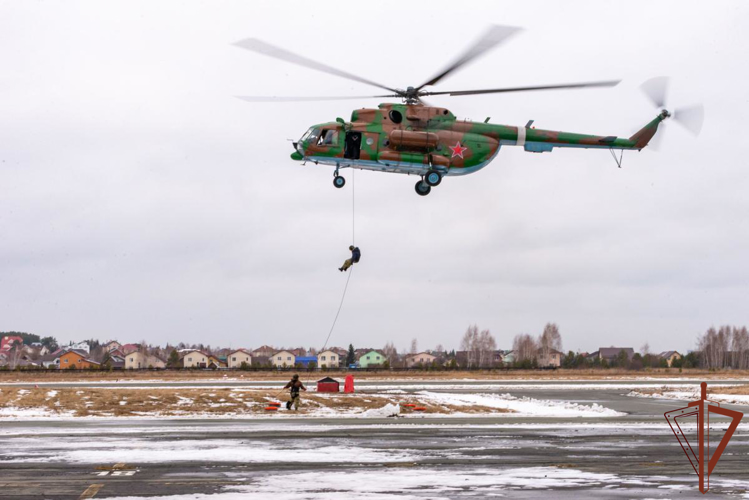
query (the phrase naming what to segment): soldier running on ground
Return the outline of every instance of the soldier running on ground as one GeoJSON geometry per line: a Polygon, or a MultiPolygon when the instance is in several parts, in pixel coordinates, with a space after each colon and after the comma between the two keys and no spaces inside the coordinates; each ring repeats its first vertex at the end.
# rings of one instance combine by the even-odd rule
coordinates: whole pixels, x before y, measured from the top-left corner
{"type": "Polygon", "coordinates": [[[287,410],[291,410],[293,404],[295,411],[299,409],[300,401],[300,389],[306,392],[306,388],[299,379],[299,374],[294,374],[290,382],[285,385],[284,389],[290,389],[290,400],[286,404],[287,410]]]}
{"type": "Polygon", "coordinates": [[[341,268],[339,268],[339,271],[347,271],[354,263],[358,263],[361,257],[361,253],[358,247],[351,245],[349,249],[352,253],[352,257],[346,260],[341,268]]]}

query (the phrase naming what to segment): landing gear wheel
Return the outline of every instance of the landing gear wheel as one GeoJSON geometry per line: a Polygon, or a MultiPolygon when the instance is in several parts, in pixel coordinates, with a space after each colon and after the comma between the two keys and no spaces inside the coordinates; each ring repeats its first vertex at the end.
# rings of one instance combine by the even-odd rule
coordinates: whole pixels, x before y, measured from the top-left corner
{"type": "Polygon", "coordinates": [[[437,186],[441,183],[442,179],[442,174],[435,170],[431,170],[426,173],[424,180],[428,185],[433,187],[437,186]]]}
{"type": "Polygon", "coordinates": [[[422,182],[421,180],[416,183],[415,188],[416,193],[420,195],[420,196],[424,196],[428,195],[431,191],[431,186],[430,186],[423,181],[422,182]]]}
{"type": "Polygon", "coordinates": [[[336,188],[342,188],[345,184],[346,181],[344,177],[336,175],[334,178],[334,182],[333,183],[336,188]]]}

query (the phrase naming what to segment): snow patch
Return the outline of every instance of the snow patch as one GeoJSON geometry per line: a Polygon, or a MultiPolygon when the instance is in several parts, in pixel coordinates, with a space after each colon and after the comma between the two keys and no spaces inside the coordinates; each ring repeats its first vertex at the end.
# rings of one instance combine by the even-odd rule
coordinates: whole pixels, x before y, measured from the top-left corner
{"type": "Polygon", "coordinates": [[[400,404],[395,404],[389,403],[381,408],[365,410],[361,415],[365,417],[397,417],[400,413],[400,404]]]}
{"type": "Polygon", "coordinates": [[[519,398],[508,394],[464,394],[436,393],[424,391],[418,394],[438,404],[457,406],[480,406],[514,411],[513,416],[569,417],[615,417],[627,415],[624,413],[610,409],[595,403],[588,405],[565,401],[542,400],[526,397],[519,398]]]}

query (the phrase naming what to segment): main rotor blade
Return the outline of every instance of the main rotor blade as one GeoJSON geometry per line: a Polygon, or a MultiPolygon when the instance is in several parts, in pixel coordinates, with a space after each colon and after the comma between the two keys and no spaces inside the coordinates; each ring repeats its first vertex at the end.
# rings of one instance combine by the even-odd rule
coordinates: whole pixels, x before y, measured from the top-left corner
{"type": "Polygon", "coordinates": [[[597,87],[610,87],[618,85],[621,80],[606,81],[582,83],[565,84],[537,86],[502,88],[474,90],[446,91],[431,92],[427,91],[420,94],[425,96],[434,95],[442,95],[459,96],[485,94],[530,91],[564,89],[571,89],[597,87]]]}
{"type": "Polygon", "coordinates": [[[274,58],[322,72],[381,88],[397,94],[399,94],[398,90],[383,85],[347,72],[343,71],[296,54],[254,38],[248,38],[237,42],[233,45],[274,58]]]}
{"type": "Polygon", "coordinates": [[[354,100],[362,99],[400,97],[399,95],[393,94],[392,95],[368,96],[236,96],[237,98],[249,102],[295,102],[318,101],[354,100]]]}
{"type": "Polygon", "coordinates": [[[417,91],[426,86],[434,85],[446,76],[508,39],[523,29],[509,26],[501,26],[495,25],[490,28],[484,35],[471,46],[457,59],[429,80],[416,88],[417,91]]]}
{"type": "Polygon", "coordinates": [[[673,119],[684,127],[694,135],[698,136],[701,130],[704,118],[704,110],[703,105],[699,104],[687,107],[676,108],[673,113],[673,119]]]}
{"type": "Polygon", "coordinates": [[[656,77],[648,80],[643,83],[640,88],[648,97],[653,103],[655,107],[661,109],[665,107],[667,90],[669,79],[670,78],[662,76],[663,77],[656,77]]]}

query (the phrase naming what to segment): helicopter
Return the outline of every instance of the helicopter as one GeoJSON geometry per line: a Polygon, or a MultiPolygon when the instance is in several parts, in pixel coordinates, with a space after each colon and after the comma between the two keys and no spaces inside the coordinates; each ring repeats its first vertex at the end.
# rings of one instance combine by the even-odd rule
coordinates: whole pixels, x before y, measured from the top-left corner
{"type": "Polygon", "coordinates": [[[321,96],[315,97],[237,96],[247,102],[287,102],[382,98],[399,98],[403,103],[382,103],[375,109],[365,108],[354,110],[348,123],[341,118],[311,126],[293,145],[292,160],[335,166],[333,185],[340,189],[347,183],[340,170],[351,168],[420,176],[414,188],[418,195],[426,196],[447,177],[467,175],[479,171],[491,162],[503,146],[516,146],[533,153],[551,152],[555,148],[608,149],[621,169],[623,150],[641,150],[649,144],[662,122],[672,116],[694,134],[698,134],[701,127],[703,114],[701,105],[678,109],[673,113],[664,108],[667,79],[661,76],[644,83],[642,89],[660,110],[657,116],[630,137],[604,136],[536,129],[531,119],[523,126],[491,124],[488,117],[484,122],[460,120],[448,109],[429,105],[422,98],[441,95],[456,96],[617,86],[620,80],[615,80],[549,85],[451,91],[432,91],[427,89],[472,61],[517,34],[522,29],[509,26],[491,26],[485,33],[454,61],[430,79],[416,87],[410,86],[405,89],[390,87],[302,56],[255,38],[247,38],[234,44],[239,47],[270,57],[386,90],[389,94],[370,96],[321,96]],[[615,151],[621,151],[618,160],[615,151]]]}

